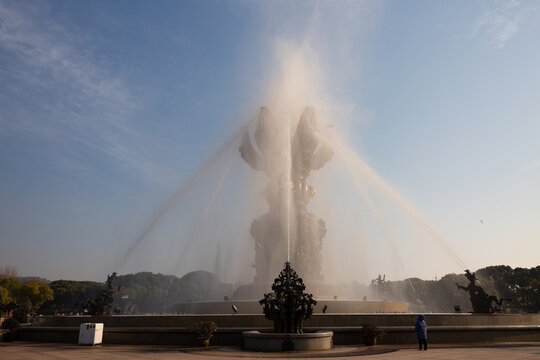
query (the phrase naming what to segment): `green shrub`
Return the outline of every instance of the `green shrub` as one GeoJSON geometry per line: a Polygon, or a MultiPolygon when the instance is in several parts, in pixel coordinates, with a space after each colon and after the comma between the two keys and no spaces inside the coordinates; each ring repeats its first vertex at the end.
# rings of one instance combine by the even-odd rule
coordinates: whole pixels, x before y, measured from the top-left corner
{"type": "Polygon", "coordinates": [[[20,329],[20,324],[16,319],[12,318],[8,318],[2,323],[1,328],[6,331],[11,333],[16,332],[20,329]]]}
{"type": "Polygon", "coordinates": [[[379,338],[379,339],[384,335],[384,331],[375,325],[367,323],[364,323],[362,327],[362,336],[365,337],[372,337],[379,338]]]}
{"type": "Polygon", "coordinates": [[[197,333],[199,337],[206,338],[211,338],[213,335],[217,330],[217,326],[215,322],[213,321],[197,321],[192,324],[190,328],[193,332],[197,333]]]}

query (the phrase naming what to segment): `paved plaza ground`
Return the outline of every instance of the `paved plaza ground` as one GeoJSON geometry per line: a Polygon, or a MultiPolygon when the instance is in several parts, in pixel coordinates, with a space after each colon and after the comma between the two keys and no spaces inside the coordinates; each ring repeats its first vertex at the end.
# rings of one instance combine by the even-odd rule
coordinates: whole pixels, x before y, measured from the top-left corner
{"type": "Polygon", "coordinates": [[[62,344],[30,343],[14,342],[16,343],[0,343],[0,360],[54,360],[75,359],[79,360],[128,359],[132,360],[143,359],[157,360],[178,359],[210,360],[226,359],[295,358],[354,359],[368,360],[373,359],[381,360],[410,359],[442,359],[446,360],[469,359],[505,359],[540,359],[540,343],[506,343],[487,345],[434,345],[427,351],[419,351],[411,346],[393,346],[357,347],[349,346],[337,347],[331,351],[299,353],[280,353],[276,354],[247,352],[235,347],[211,347],[206,349],[192,348],[134,346],[98,346],[92,347],[62,344]]]}

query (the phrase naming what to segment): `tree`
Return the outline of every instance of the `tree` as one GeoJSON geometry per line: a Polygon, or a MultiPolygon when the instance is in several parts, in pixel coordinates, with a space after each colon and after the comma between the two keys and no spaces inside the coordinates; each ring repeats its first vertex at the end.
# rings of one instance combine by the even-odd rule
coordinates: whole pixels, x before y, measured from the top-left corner
{"type": "Polygon", "coordinates": [[[39,311],[46,314],[68,313],[76,311],[76,305],[85,301],[91,298],[95,298],[101,290],[102,284],[97,282],[89,281],[56,280],[49,284],[54,294],[54,299],[46,302],[42,305],[39,311]]]}
{"type": "Polygon", "coordinates": [[[19,297],[19,301],[23,301],[27,299],[31,304],[34,312],[40,308],[42,304],[49,300],[53,300],[53,292],[49,285],[40,281],[36,280],[29,280],[20,288],[19,297]]]}
{"type": "Polygon", "coordinates": [[[19,295],[22,284],[18,279],[11,277],[4,277],[0,279],[0,312],[8,314],[15,310],[19,301],[19,295]]]}
{"type": "Polygon", "coordinates": [[[4,277],[0,279],[0,312],[5,313],[13,313],[21,322],[26,322],[28,315],[35,313],[45,301],[53,300],[53,293],[48,284],[37,280],[30,280],[23,283],[18,279],[14,277],[4,277]]]}
{"type": "Polygon", "coordinates": [[[13,266],[3,266],[5,267],[1,270],[0,271],[0,278],[17,278],[17,268],[13,266]]]}

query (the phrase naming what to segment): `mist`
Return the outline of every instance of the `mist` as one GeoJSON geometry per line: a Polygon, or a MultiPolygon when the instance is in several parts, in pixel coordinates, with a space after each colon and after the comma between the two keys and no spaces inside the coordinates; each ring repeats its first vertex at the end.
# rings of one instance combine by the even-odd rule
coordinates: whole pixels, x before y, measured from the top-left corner
{"type": "MultiPolygon", "coordinates": [[[[362,32],[368,32],[378,9],[366,3],[335,6],[329,2],[316,2],[309,6],[305,3],[293,5],[290,12],[280,9],[279,14],[288,13],[291,18],[279,16],[263,5],[256,6],[263,20],[258,53],[253,56],[259,60],[257,84],[253,102],[238,110],[238,114],[250,114],[230,125],[231,138],[224,138],[216,152],[208,155],[194,175],[178,192],[131,246],[117,266],[120,272],[152,271],[181,276],[191,271],[202,270],[215,273],[221,281],[236,287],[250,283],[254,280],[255,243],[250,234],[251,222],[268,211],[268,204],[261,194],[270,179],[241,161],[239,150],[241,134],[247,131],[253,136],[260,106],[268,108],[276,126],[285,132],[278,147],[290,152],[289,138],[305,107],[313,107],[317,123],[316,132],[321,144],[328,144],[336,154],[326,166],[312,173],[306,180],[317,191],[307,209],[326,223],[327,232],[322,241],[323,274],[325,284],[344,285],[353,282],[366,284],[381,273],[395,280],[424,275],[426,264],[441,269],[441,273],[459,272],[466,268],[457,251],[414,206],[376,172],[376,166],[369,166],[359,146],[348,145],[350,138],[370,115],[344,94],[352,81],[361,81],[362,64],[347,56],[353,46],[358,46],[363,38],[362,32]],[[341,21],[331,30],[328,25],[327,16],[337,16],[341,21]],[[418,249],[430,256],[419,258],[418,249]]],[[[290,168],[289,156],[280,155],[275,158],[276,168],[290,168]]]]}

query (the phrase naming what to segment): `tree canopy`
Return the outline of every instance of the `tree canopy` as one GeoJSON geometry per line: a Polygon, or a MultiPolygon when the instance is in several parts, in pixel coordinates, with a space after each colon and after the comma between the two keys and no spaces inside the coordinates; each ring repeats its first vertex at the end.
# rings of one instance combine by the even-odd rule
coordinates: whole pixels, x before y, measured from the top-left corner
{"type": "MultiPolygon", "coordinates": [[[[388,300],[405,301],[409,303],[412,311],[425,312],[450,312],[454,310],[454,305],[461,305],[463,311],[473,311],[468,292],[457,290],[456,283],[464,285],[468,282],[463,274],[449,274],[436,281],[413,278],[400,281],[387,281],[382,284],[373,283],[371,287],[374,296],[388,300]]],[[[514,269],[509,266],[499,265],[486,267],[476,271],[477,279],[487,294],[506,299],[505,310],[511,312],[530,312],[534,313],[540,311],[540,266],[528,269],[519,267],[514,269]]]]}
{"type": "MultiPolygon", "coordinates": [[[[232,285],[220,282],[214,274],[203,271],[196,271],[186,274],[181,279],[176,276],[143,272],[118,276],[117,283],[121,288],[114,296],[113,308],[118,307],[125,314],[163,313],[169,311],[174,304],[182,302],[220,300],[233,293],[232,285]]],[[[13,310],[18,307],[27,306],[31,312],[38,312],[43,314],[68,313],[81,311],[77,305],[97,297],[106,285],[104,283],[89,281],[57,280],[48,284],[38,280],[28,280],[24,282],[10,275],[0,277],[0,310],[4,312],[13,310]]],[[[349,289],[356,289],[354,296],[359,297],[366,295],[371,298],[409,302],[411,311],[428,312],[454,312],[454,305],[461,305],[463,311],[472,311],[468,293],[457,289],[456,283],[464,285],[468,282],[463,274],[448,274],[437,280],[425,280],[414,278],[397,281],[375,281],[368,287],[356,283],[350,284],[349,289]]],[[[486,293],[511,300],[505,302],[505,310],[512,312],[540,312],[540,266],[528,269],[499,265],[486,267],[476,271],[477,278],[486,293]]]]}
{"type": "Polygon", "coordinates": [[[22,312],[21,319],[23,322],[27,314],[35,313],[44,303],[53,299],[53,292],[49,285],[39,280],[29,280],[24,283],[17,278],[11,277],[0,278],[0,312],[4,313],[5,312],[9,313],[18,310],[22,312]]]}

